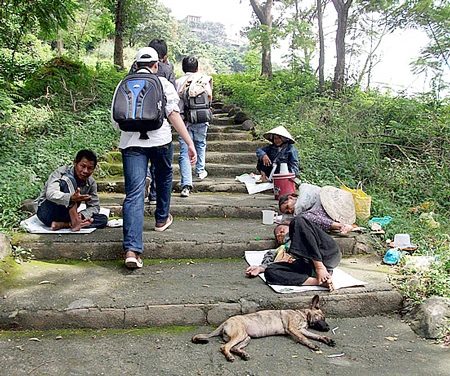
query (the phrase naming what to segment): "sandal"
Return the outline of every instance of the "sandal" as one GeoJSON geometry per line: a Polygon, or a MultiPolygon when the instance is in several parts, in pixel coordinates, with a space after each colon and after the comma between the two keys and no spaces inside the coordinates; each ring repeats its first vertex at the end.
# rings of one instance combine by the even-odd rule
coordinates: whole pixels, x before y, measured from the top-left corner
{"type": "Polygon", "coordinates": [[[173,222],[173,218],[171,214],[170,213],[167,219],[164,223],[159,223],[157,222],[154,229],[155,231],[162,232],[166,230],[173,222]]]}
{"type": "Polygon", "coordinates": [[[125,258],[125,266],[130,269],[142,268],[143,266],[143,262],[140,257],[136,253],[132,251],[135,255],[136,256],[130,256],[125,258]]]}

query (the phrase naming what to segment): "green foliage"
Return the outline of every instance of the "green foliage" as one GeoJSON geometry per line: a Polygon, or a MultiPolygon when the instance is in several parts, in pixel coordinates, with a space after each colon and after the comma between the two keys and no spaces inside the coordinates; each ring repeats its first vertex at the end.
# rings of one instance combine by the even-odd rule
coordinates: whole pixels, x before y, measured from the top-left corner
{"type": "Polygon", "coordinates": [[[36,198],[51,171],[61,165],[71,163],[76,152],[83,148],[90,148],[100,156],[117,144],[117,135],[110,125],[109,107],[114,89],[121,76],[117,74],[113,66],[99,64],[97,69],[88,68],[81,63],[68,60],[64,58],[56,58],[45,65],[26,81],[25,88],[21,92],[26,98],[22,103],[18,98],[16,104],[12,106],[12,99],[4,92],[0,91],[0,108],[7,114],[0,129],[0,231],[11,231],[27,214],[20,210],[22,201],[27,198],[36,198]]]}
{"type": "Polygon", "coordinates": [[[51,105],[57,104],[71,109],[75,113],[85,109],[92,105],[105,100],[104,96],[100,95],[106,88],[108,92],[113,89],[112,84],[104,84],[112,82],[112,78],[116,77],[117,82],[122,77],[110,70],[98,74],[93,69],[78,61],[71,60],[63,56],[52,59],[28,77],[24,84],[23,95],[26,99],[31,99],[42,105],[51,105]],[[105,74],[111,75],[105,80],[105,74]]]}

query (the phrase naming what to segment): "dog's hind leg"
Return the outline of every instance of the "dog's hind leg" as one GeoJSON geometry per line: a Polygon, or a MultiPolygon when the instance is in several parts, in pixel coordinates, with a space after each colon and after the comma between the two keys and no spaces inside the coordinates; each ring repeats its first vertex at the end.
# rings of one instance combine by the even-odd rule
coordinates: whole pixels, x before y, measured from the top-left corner
{"type": "Polygon", "coordinates": [[[242,349],[247,346],[251,339],[250,335],[249,337],[248,335],[247,338],[243,341],[239,343],[230,349],[231,352],[236,354],[242,358],[244,360],[249,360],[250,358],[249,354],[244,350],[242,349]]]}
{"type": "Polygon", "coordinates": [[[334,347],[336,343],[335,342],[334,340],[326,336],[316,334],[309,331],[305,329],[301,329],[300,331],[304,336],[324,343],[330,346],[334,347]]]}
{"type": "Polygon", "coordinates": [[[221,350],[225,356],[228,361],[234,361],[234,357],[231,353],[232,349],[236,346],[245,341],[248,336],[245,325],[240,322],[236,320],[229,320],[226,324],[223,329],[223,333],[231,339],[225,344],[221,346],[221,350]]]}

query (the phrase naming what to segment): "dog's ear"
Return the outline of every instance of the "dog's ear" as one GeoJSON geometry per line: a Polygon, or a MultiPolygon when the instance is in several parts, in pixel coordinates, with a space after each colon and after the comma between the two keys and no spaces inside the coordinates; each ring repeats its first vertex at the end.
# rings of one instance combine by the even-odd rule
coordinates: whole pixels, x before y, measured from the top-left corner
{"type": "Polygon", "coordinates": [[[319,309],[319,299],[320,301],[319,295],[315,295],[312,300],[311,307],[311,309],[319,309]]]}

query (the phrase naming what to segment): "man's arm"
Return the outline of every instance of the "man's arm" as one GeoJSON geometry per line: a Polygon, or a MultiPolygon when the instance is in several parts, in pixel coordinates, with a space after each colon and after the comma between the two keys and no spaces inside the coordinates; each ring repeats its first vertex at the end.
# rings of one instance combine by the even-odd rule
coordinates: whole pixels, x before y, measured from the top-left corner
{"type": "Polygon", "coordinates": [[[49,177],[46,184],[45,191],[45,195],[46,199],[55,203],[58,205],[62,205],[69,208],[71,193],[67,193],[61,192],[60,186],[61,180],[63,174],[61,168],[56,169],[49,177]]]}
{"type": "Polygon", "coordinates": [[[169,121],[188,146],[188,153],[190,160],[190,164],[193,165],[197,162],[197,155],[195,147],[193,142],[181,117],[179,113],[173,110],[168,117],[169,121]]]}

